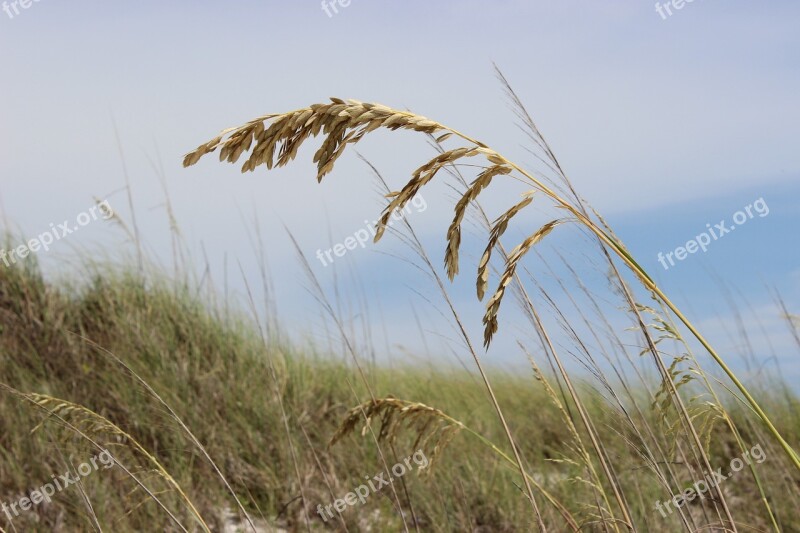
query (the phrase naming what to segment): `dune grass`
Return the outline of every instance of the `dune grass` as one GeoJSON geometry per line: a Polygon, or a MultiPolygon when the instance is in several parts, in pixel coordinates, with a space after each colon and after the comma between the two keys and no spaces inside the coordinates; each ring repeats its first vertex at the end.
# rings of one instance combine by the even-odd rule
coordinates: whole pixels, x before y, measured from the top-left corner
{"type": "MultiPolygon", "coordinates": [[[[800,531],[800,470],[795,448],[800,440],[798,397],[779,377],[743,381],[638,264],[602,218],[577,194],[552,151],[504,78],[500,75],[522,126],[554,179],[546,179],[517,165],[483,143],[419,115],[378,105],[337,99],[287,113],[263,116],[224,133],[185,157],[187,167],[219,147],[221,159],[233,162],[249,150],[243,171],[288,164],[308,138],[325,137],[314,158],[321,181],[347,147],[378,128],[424,133],[435,153],[399,191],[391,192],[377,168],[368,163],[389,200],[376,232],[379,240],[394,209],[400,209],[433,179],[446,175],[459,194],[446,238],[444,270],[438,268],[407,219],[396,230],[415,256],[414,265],[430,277],[444,311],[475,367],[458,369],[406,359],[381,365],[369,360],[293,239],[311,287],[342,351],[286,342],[276,315],[261,324],[252,293],[243,305],[221,298],[211,287],[177,268],[171,276],[147,264],[137,239],[136,269],[88,261],[76,277],[45,281],[34,260],[0,271],[0,450],[0,496],[9,504],[100,451],[112,453],[116,468],[99,471],[19,516],[0,514],[1,531],[603,531],[800,531]],[[529,371],[503,372],[488,364],[455,308],[448,284],[461,270],[462,227],[468,219],[486,232],[487,243],[476,265],[476,293],[482,300],[494,274],[499,282],[485,305],[483,343],[487,347],[498,333],[500,305],[518,304],[532,334],[518,344],[529,371]],[[596,254],[615,309],[636,332],[633,345],[568,259],[556,253],[560,273],[536,250],[550,232],[582,229],[596,254]],[[319,510],[416,451],[426,456],[428,465],[325,520],[319,510]],[[765,459],[747,466],[704,494],[662,515],[659,507],[758,445],[765,459]],[[539,225],[511,250],[504,247],[504,233],[520,213],[546,197],[561,215],[539,225]],[[516,179],[528,188],[520,201],[492,220],[478,200],[495,179],[516,179]],[[544,287],[522,260],[529,254],[544,263],[563,296],[544,287]],[[698,346],[711,357],[721,374],[702,368],[698,346]],[[551,324],[558,324],[569,343],[555,339],[551,324]],[[455,139],[466,146],[444,147],[455,139]]],[[[798,321],[781,302],[796,339],[798,321]]]]}
{"type": "MultiPolygon", "coordinates": [[[[484,143],[428,117],[378,104],[337,98],[284,113],[264,115],[222,133],[185,156],[184,166],[191,166],[219,148],[219,160],[236,163],[243,154],[250,153],[240,171],[251,172],[263,165],[268,169],[289,165],[307,140],[321,136],[323,142],[314,155],[318,182],[330,173],[347,148],[377,129],[405,130],[428,135],[439,152],[413,172],[410,180],[399,190],[386,193],[389,200],[377,224],[375,242],[381,238],[393,213],[404,208],[424,187],[445,171],[458,175],[463,186],[447,236],[445,268],[450,281],[458,274],[462,224],[465,214],[497,177],[513,178],[533,188],[491,223],[483,214],[489,234],[484,252],[477,266],[477,298],[482,300],[489,285],[494,250],[501,252],[504,265],[500,270],[498,286],[488,301],[484,318],[484,346],[488,347],[499,327],[498,312],[509,288],[516,290],[529,314],[551,364],[558,369],[556,379],[574,405],[577,420],[565,412],[574,441],[598,498],[598,517],[604,528],[636,530],[631,506],[622,489],[622,483],[571,376],[564,365],[518,272],[524,258],[559,225],[576,225],[593,237],[609,265],[609,279],[622,295],[643,337],[643,354],[649,352],[662,379],[660,407],[666,412],[672,405],[678,418],[670,429],[683,432],[688,440],[688,456],[696,461],[702,471],[713,471],[707,450],[708,430],[718,418],[727,426],[743,454],[746,450],[742,435],[721,400],[712,380],[692,353],[676,354],[668,367],[657,344],[666,338],[690,349],[680,330],[684,328],[729,380],[736,394],[754,413],[768,434],[782,449],[796,476],[800,469],[800,456],[745,384],[682,311],[669,298],[638,263],[598,213],[592,213],[584,200],[577,194],[550,147],[499,70],[497,74],[506,89],[527,134],[539,151],[537,158],[556,175],[556,182],[521,167],[484,143]],[[565,216],[546,222],[507,252],[500,242],[512,219],[531,205],[536,196],[542,196],[565,216]],[[697,377],[711,400],[694,407],[677,390],[697,377]],[[626,267],[661,309],[647,307],[638,302],[636,292],[617,267],[617,261],[626,267]],[[468,183],[458,168],[477,167],[477,175],[468,183]],[[675,369],[687,361],[694,376],[675,369]],[[657,324],[651,329],[644,315],[651,315],[657,324]],[[460,145],[445,149],[444,144],[454,140],[460,145]],[[697,417],[704,417],[698,428],[697,417]]],[[[462,333],[516,461],[539,531],[547,530],[520,452],[481,359],[462,327],[462,333]]],[[[720,486],[711,487],[718,527],[738,530],[728,500],[720,486]]],[[[755,468],[750,469],[773,529],[780,528],[755,468]]],[[[655,456],[650,448],[644,453],[654,466],[658,463],[656,455],[665,455],[660,448],[655,456]]],[[[553,387],[539,374],[555,402],[563,409],[553,387]]],[[[654,468],[666,485],[675,474],[654,468]]],[[[419,254],[441,286],[441,282],[424,252],[419,254]]],[[[639,440],[646,438],[632,418],[627,417],[639,440]]],[[[362,372],[361,378],[372,397],[373,407],[377,400],[362,372]]],[[[689,519],[681,513],[685,528],[692,529],[689,519]]],[[[537,486],[538,492],[550,502],[550,495],[537,486]]],[[[615,390],[609,390],[623,410],[615,390]]],[[[555,309],[565,323],[567,317],[555,309]]],[[[656,434],[648,427],[647,431],[652,438],[656,434]]]]}
{"type": "MultiPolygon", "coordinates": [[[[84,426],[98,444],[109,449],[126,469],[102,470],[83,480],[82,491],[66,489],[53,500],[0,525],[7,531],[93,531],[93,526],[112,531],[185,530],[223,531],[226,521],[248,531],[247,522],[211,465],[169,413],[123,367],[92,343],[117,355],[177,413],[214,460],[259,530],[303,530],[396,531],[404,528],[395,500],[383,492],[364,505],[342,512],[342,522],[322,522],[314,508],[345,495],[382,468],[374,443],[355,430],[331,447],[327,446],[356,403],[350,386],[356,375],[351,365],[304,348],[264,342],[250,318],[214,308],[189,283],[93,265],[84,283],[48,285],[33,265],[0,270],[0,307],[2,322],[0,382],[20,392],[43,394],[81,405],[116,425],[126,436],[84,426]],[[174,481],[174,487],[143,453],[153,456],[174,481]],[[286,427],[280,413],[279,398],[289,416],[286,427]],[[298,455],[293,461],[286,438],[290,438],[298,455]]],[[[399,498],[404,514],[417,517],[408,527],[422,531],[523,531],[535,526],[502,427],[477,375],[448,368],[395,365],[391,370],[372,365],[365,370],[377,398],[394,397],[431,406],[464,426],[438,454],[435,466],[427,475],[408,475],[399,498]]],[[[576,406],[543,388],[532,370],[529,376],[488,373],[535,488],[545,490],[583,530],[603,530],[597,510],[590,510],[598,493],[576,444],[587,432],[564,423],[576,406]]],[[[0,397],[1,492],[5,502],[15,500],[67,468],[91,456],[95,448],[62,421],[7,390],[0,397]]],[[[674,513],[667,522],[653,511],[653,502],[667,498],[657,477],[631,448],[635,435],[597,390],[578,385],[585,410],[604,438],[603,448],[625,492],[630,516],[639,529],[668,530],[681,526],[674,513]]],[[[797,484],[781,455],[743,407],[731,404],[727,411],[736,422],[746,443],[763,443],[769,459],[759,466],[759,476],[784,531],[799,525],[797,484]]],[[[744,471],[724,489],[741,522],[763,530],[770,526],[752,480],[744,471]]],[[[795,397],[776,392],[763,395],[780,430],[794,440],[800,436],[795,397]]],[[[737,443],[722,426],[712,430],[708,452],[713,465],[724,465],[737,454],[737,443]]],[[[542,520],[555,530],[570,529],[560,508],[541,498],[542,520]]],[[[417,430],[401,425],[394,444],[399,456],[413,453],[417,430]]],[[[663,427],[662,412],[647,409],[636,422],[638,427],[663,427]]],[[[681,440],[666,433],[658,436],[665,448],[681,440]]],[[[702,516],[695,504],[690,512],[702,516]]],[[[433,442],[425,450],[433,456],[433,442]]]]}

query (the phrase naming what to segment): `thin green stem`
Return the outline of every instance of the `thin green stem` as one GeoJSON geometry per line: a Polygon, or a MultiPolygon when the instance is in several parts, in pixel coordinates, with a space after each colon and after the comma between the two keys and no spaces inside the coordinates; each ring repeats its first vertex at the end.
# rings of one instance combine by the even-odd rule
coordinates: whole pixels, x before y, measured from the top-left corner
{"type": "MultiPolygon", "coordinates": [[[[800,470],[800,457],[775,427],[767,415],[745,386],[710,344],[679,309],[656,284],[627,251],[623,245],[608,235],[592,221],[572,205],[538,179],[498,153],[501,158],[510,166],[526,178],[538,189],[551,198],[561,207],[568,211],[612,249],[639,278],[646,287],[655,293],[689,330],[743,395],[749,404],[766,426],[768,430],[778,441],[798,470],[800,470]]],[[[485,144],[450,128],[444,128],[465,140],[483,148],[488,148],[485,144]]]]}

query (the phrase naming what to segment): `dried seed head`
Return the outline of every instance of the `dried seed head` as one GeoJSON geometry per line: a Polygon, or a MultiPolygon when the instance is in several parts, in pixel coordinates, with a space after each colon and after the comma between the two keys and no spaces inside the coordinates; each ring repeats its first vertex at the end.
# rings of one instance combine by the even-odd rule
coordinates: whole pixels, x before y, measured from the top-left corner
{"type": "Polygon", "coordinates": [[[566,221],[566,219],[557,219],[547,223],[512,250],[508,257],[505,270],[500,279],[500,282],[495,292],[488,302],[485,314],[483,320],[484,328],[484,346],[488,347],[491,342],[492,338],[498,327],[497,317],[499,310],[506,288],[513,278],[516,270],[517,265],[520,261],[534,245],[540,241],[558,225],[566,221]]]}
{"type": "Polygon", "coordinates": [[[483,254],[479,262],[477,280],[476,284],[478,299],[482,300],[488,285],[489,271],[489,264],[493,250],[506,230],[511,219],[520,211],[531,203],[533,199],[532,194],[525,196],[524,199],[501,215],[495,222],[492,227],[487,245],[483,254]]]}
{"type": "Polygon", "coordinates": [[[251,171],[261,165],[266,165],[269,169],[286,165],[295,157],[301,145],[309,138],[322,134],[326,137],[313,158],[318,167],[317,179],[321,180],[330,171],[347,146],[357,142],[367,133],[381,127],[392,129],[407,129],[432,134],[444,129],[441,125],[422,116],[391,109],[385,106],[335,98],[331,98],[331,103],[314,105],[284,114],[262,116],[240,127],[226,130],[218,137],[204,144],[184,157],[184,166],[194,165],[205,155],[221,147],[220,160],[235,163],[243,153],[252,150],[251,154],[242,168],[242,172],[251,171]]]}
{"type": "Polygon", "coordinates": [[[461,222],[462,222],[469,204],[477,198],[481,191],[488,187],[492,180],[495,176],[508,174],[512,171],[511,167],[503,165],[493,165],[480,173],[457,203],[455,207],[455,216],[448,230],[447,237],[447,246],[445,254],[445,265],[449,279],[452,281],[459,271],[458,265],[459,259],[459,250],[461,239],[461,222]]]}
{"type": "Polygon", "coordinates": [[[414,450],[423,449],[427,451],[426,456],[429,461],[426,472],[430,470],[447,445],[464,426],[438,409],[419,403],[388,397],[368,402],[357,406],[350,410],[328,445],[332,446],[348,434],[354,433],[359,424],[364,423],[360,433],[364,437],[372,421],[376,419],[381,421],[377,440],[395,442],[403,427],[411,430],[415,433],[414,450]]]}
{"type": "Polygon", "coordinates": [[[391,200],[380,217],[374,241],[378,242],[383,235],[391,215],[396,210],[402,210],[408,202],[412,200],[419,190],[431,180],[444,167],[454,163],[460,159],[474,156],[480,153],[478,148],[466,149],[462,147],[441,153],[413,172],[412,179],[398,192],[393,194],[391,200]]]}
{"type": "MultiPolygon", "coordinates": [[[[438,134],[435,141],[442,142],[454,134],[470,145],[444,151],[414,171],[411,179],[401,190],[387,195],[389,202],[379,220],[375,235],[376,242],[381,238],[393,213],[404,208],[407,203],[444,168],[468,157],[482,156],[492,164],[480,173],[457,203],[453,220],[448,230],[445,263],[448,277],[452,280],[459,270],[459,252],[461,241],[461,225],[469,204],[489,185],[495,176],[508,174],[518,168],[491,148],[425,117],[375,104],[332,98],[329,103],[316,104],[283,114],[272,114],[259,117],[237,128],[228,129],[184,157],[184,166],[194,165],[205,155],[220,148],[220,160],[235,163],[246,151],[250,154],[242,167],[242,172],[252,171],[263,164],[269,169],[286,165],[294,159],[303,143],[311,137],[323,136],[322,143],[314,155],[318,181],[333,170],[335,163],[349,145],[357,143],[367,134],[379,128],[412,130],[431,135],[438,134]]],[[[506,287],[514,273],[515,265],[528,249],[560,222],[554,221],[545,226],[517,247],[509,259],[498,289],[489,302],[484,320],[486,345],[497,328],[497,313],[506,287]]],[[[489,264],[493,250],[512,218],[532,201],[530,192],[523,200],[500,216],[493,225],[487,246],[479,263],[476,287],[479,299],[483,298],[488,284],[489,264]]],[[[552,197],[552,193],[540,185],[540,189],[552,197]]]]}

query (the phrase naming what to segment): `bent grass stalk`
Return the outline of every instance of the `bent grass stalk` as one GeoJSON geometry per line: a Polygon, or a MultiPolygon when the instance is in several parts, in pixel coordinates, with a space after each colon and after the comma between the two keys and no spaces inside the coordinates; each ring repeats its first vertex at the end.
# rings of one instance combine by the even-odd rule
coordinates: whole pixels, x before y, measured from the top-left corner
{"type": "MultiPolygon", "coordinates": [[[[463,430],[472,435],[513,468],[517,468],[517,461],[503,451],[487,438],[439,409],[417,402],[388,397],[379,398],[352,408],[331,440],[330,445],[334,445],[346,435],[353,432],[360,421],[366,416],[367,424],[374,418],[381,417],[381,426],[379,438],[392,441],[396,436],[402,423],[416,428],[417,438],[412,448],[416,448],[421,445],[433,446],[433,452],[429,452],[430,458],[428,469],[432,468],[448,443],[454,438],[458,431],[463,430]],[[437,420],[446,424],[442,429],[431,423],[437,420]]],[[[570,512],[531,475],[524,471],[524,475],[528,480],[562,516],[573,531],[580,531],[580,526],[570,512]]],[[[362,433],[368,428],[365,424],[362,433]]]]}
{"type": "MultiPolygon", "coordinates": [[[[484,369],[481,359],[474,347],[473,343],[460,318],[447,291],[444,283],[409,221],[404,218],[403,223],[408,231],[412,248],[430,272],[452,316],[458,331],[473,359],[507,439],[512,448],[516,462],[517,468],[521,474],[532,507],[536,515],[538,527],[543,531],[547,531],[533,495],[533,490],[525,471],[521,454],[502,409],[498,401],[489,377],[484,369]]],[[[371,169],[383,188],[388,194],[389,190],[385,180],[376,167],[362,157],[364,161],[371,169]]],[[[460,243],[460,224],[455,232],[460,243]]],[[[453,247],[448,245],[448,253],[453,253],[453,247]]],[[[452,225],[450,231],[454,231],[452,225]]],[[[454,252],[457,253],[457,245],[454,252]]]]}
{"type": "MultiPolygon", "coordinates": [[[[269,169],[286,165],[294,159],[302,143],[309,138],[323,134],[325,139],[313,158],[318,167],[317,177],[318,181],[333,170],[334,164],[349,144],[357,143],[367,134],[379,128],[410,130],[430,134],[444,133],[436,139],[441,142],[454,135],[473,146],[458,148],[439,154],[415,171],[410,181],[399,191],[387,195],[390,200],[378,223],[375,241],[380,239],[393,212],[404,207],[441,169],[463,158],[482,156],[496,169],[488,176],[479,176],[476,189],[468,192],[473,200],[488,186],[493,176],[507,174],[506,169],[513,171],[571,216],[568,220],[577,222],[593,233],[622,260],[648,290],[652,291],[687,328],[729,378],[783,449],[796,468],[800,471],[800,457],[774,426],[767,414],[723,359],[692,323],[656,284],[620,242],[586,216],[579,207],[570,203],[540,180],[483,143],[456,130],[414,113],[393,109],[384,105],[332,98],[330,104],[316,104],[287,113],[265,115],[236,128],[230,128],[184,157],[184,167],[194,165],[205,155],[221,147],[220,159],[235,163],[245,151],[252,150],[241,172],[251,171],[263,164],[269,169]]],[[[526,254],[557,222],[552,221],[530,236],[512,251],[499,285],[489,302],[484,319],[484,339],[487,348],[498,326],[497,315],[507,285],[513,278],[518,263],[526,254]]],[[[453,237],[461,232],[454,232],[449,238],[447,260],[448,275],[452,278],[457,272],[458,244],[453,237]]],[[[479,297],[488,280],[488,272],[479,274],[477,282],[479,297]]]]}
{"type": "MultiPolygon", "coordinates": [[[[204,456],[231,495],[253,531],[257,531],[255,525],[235,492],[215,462],[211,457],[204,446],[173,409],[147,382],[126,363],[112,352],[86,337],[80,334],[72,333],[86,343],[94,348],[123,368],[154,398],[163,406],[170,415],[180,426],[185,431],[192,442],[204,456]]],[[[142,453],[148,453],[142,447],[142,453]]],[[[141,448],[139,445],[137,449],[141,448]]]]}
{"type": "MultiPolygon", "coordinates": [[[[183,489],[161,463],[137,441],[129,434],[101,415],[81,405],[46,395],[22,392],[4,384],[0,384],[1,389],[45,412],[47,417],[34,430],[42,426],[48,418],[52,418],[60,422],[63,426],[93,445],[97,449],[101,451],[107,449],[95,440],[94,436],[102,434],[123,438],[130,448],[138,452],[154,467],[156,472],[175,490],[197,522],[205,532],[211,533],[211,529],[183,489]],[[76,418],[75,423],[70,422],[69,418],[76,418]],[[88,432],[83,430],[83,426],[87,427],[88,432]]],[[[114,457],[114,463],[119,467],[162,509],[181,531],[188,533],[188,530],[154,493],[130,470],[114,457]]]]}

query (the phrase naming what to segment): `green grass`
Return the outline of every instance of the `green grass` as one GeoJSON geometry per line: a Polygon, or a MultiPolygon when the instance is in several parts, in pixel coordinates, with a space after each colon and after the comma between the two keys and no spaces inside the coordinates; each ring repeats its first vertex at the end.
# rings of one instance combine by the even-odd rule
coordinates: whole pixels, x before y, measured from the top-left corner
{"type": "MultiPolygon", "coordinates": [[[[328,355],[271,341],[265,344],[251,318],[208,305],[191,284],[151,274],[145,279],[125,271],[94,265],[82,283],[45,283],[33,262],[25,268],[0,268],[0,382],[22,392],[45,394],[83,405],[113,422],[156,458],[184,490],[212,531],[222,531],[221,512],[237,506],[218,476],[173,418],[125,369],[81,338],[86,337],[121,358],[166,401],[205,447],[260,528],[296,531],[317,530],[343,528],[334,521],[324,524],[314,509],[346,494],[382,469],[374,442],[357,431],[329,449],[327,444],[350,408],[369,399],[353,368],[328,355]],[[297,454],[294,466],[289,438],[297,454]],[[284,422],[279,397],[287,416],[284,422]]],[[[428,475],[405,474],[408,494],[397,486],[410,529],[412,508],[421,531],[528,531],[535,526],[518,471],[467,431],[460,431],[428,475]]],[[[530,475],[580,520],[585,531],[604,530],[592,520],[596,495],[588,483],[586,471],[569,448],[572,438],[565,421],[531,371],[528,376],[492,372],[491,380],[530,475]]],[[[45,424],[42,410],[6,391],[0,395],[0,496],[7,504],[66,470],[68,456],[77,465],[97,452],[52,416],[45,424]]],[[[503,430],[479,378],[464,371],[416,364],[391,368],[367,367],[368,378],[377,397],[392,396],[438,408],[509,453],[503,430]]],[[[681,530],[674,513],[667,521],[653,510],[654,501],[669,498],[639,454],[626,441],[636,441],[616,409],[596,393],[585,387],[581,395],[626,495],[634,520],[643,531],[681,530]]],[[[103,531],[178,531],[163,510],[118,467],[85,477],[83,488],[103,531]]],[[[799,531],[798,481],[782,454],[741,406],[728,406],[746,444],[762,443],[768,458],[757,470],[783,531],[799,531]]],[[[0,527],[7,531],[92,531],[93,519],[79,489],[71,487],[58,494],[52,503],[23,513],[10,524],[0,515],[0,527]]],[[[182,500],[122,438],[99,433],[96,439],[111,450],[189,530],[201,530],[182,500]]],[[[350,531],[401,531],[404,527],[391,499],[384,492],[342,513],[350,531]]],[[[764,531],[771,527],[751,477],[745,469],[724,485],[736,519],[764,531]]],[[[797,398],[776,390],[758,394],[783,435],[796,444],[800,438],[797,398]]],[[[728,430],[711,433],[709,455],[714,466],[723,466],[740,454],[728,430]]],[[[414,452],[414,430],[401,430],[394,447],[401,459],[414,452]]],[[[540,500],[543,518],[557,530],[563,521],[553,507],[540,500]]],[[[656,428],[663,413],[644,407],[642,420],[656,428]]],[[[682,441],[665,430],[659,437],[665,448],[682,441]]],[[[390,445],[382,444],[389,465],[396,463],[390,445]]],[[[688,485],[694,479],[682,471],[682,481],[688,485]]]]}

